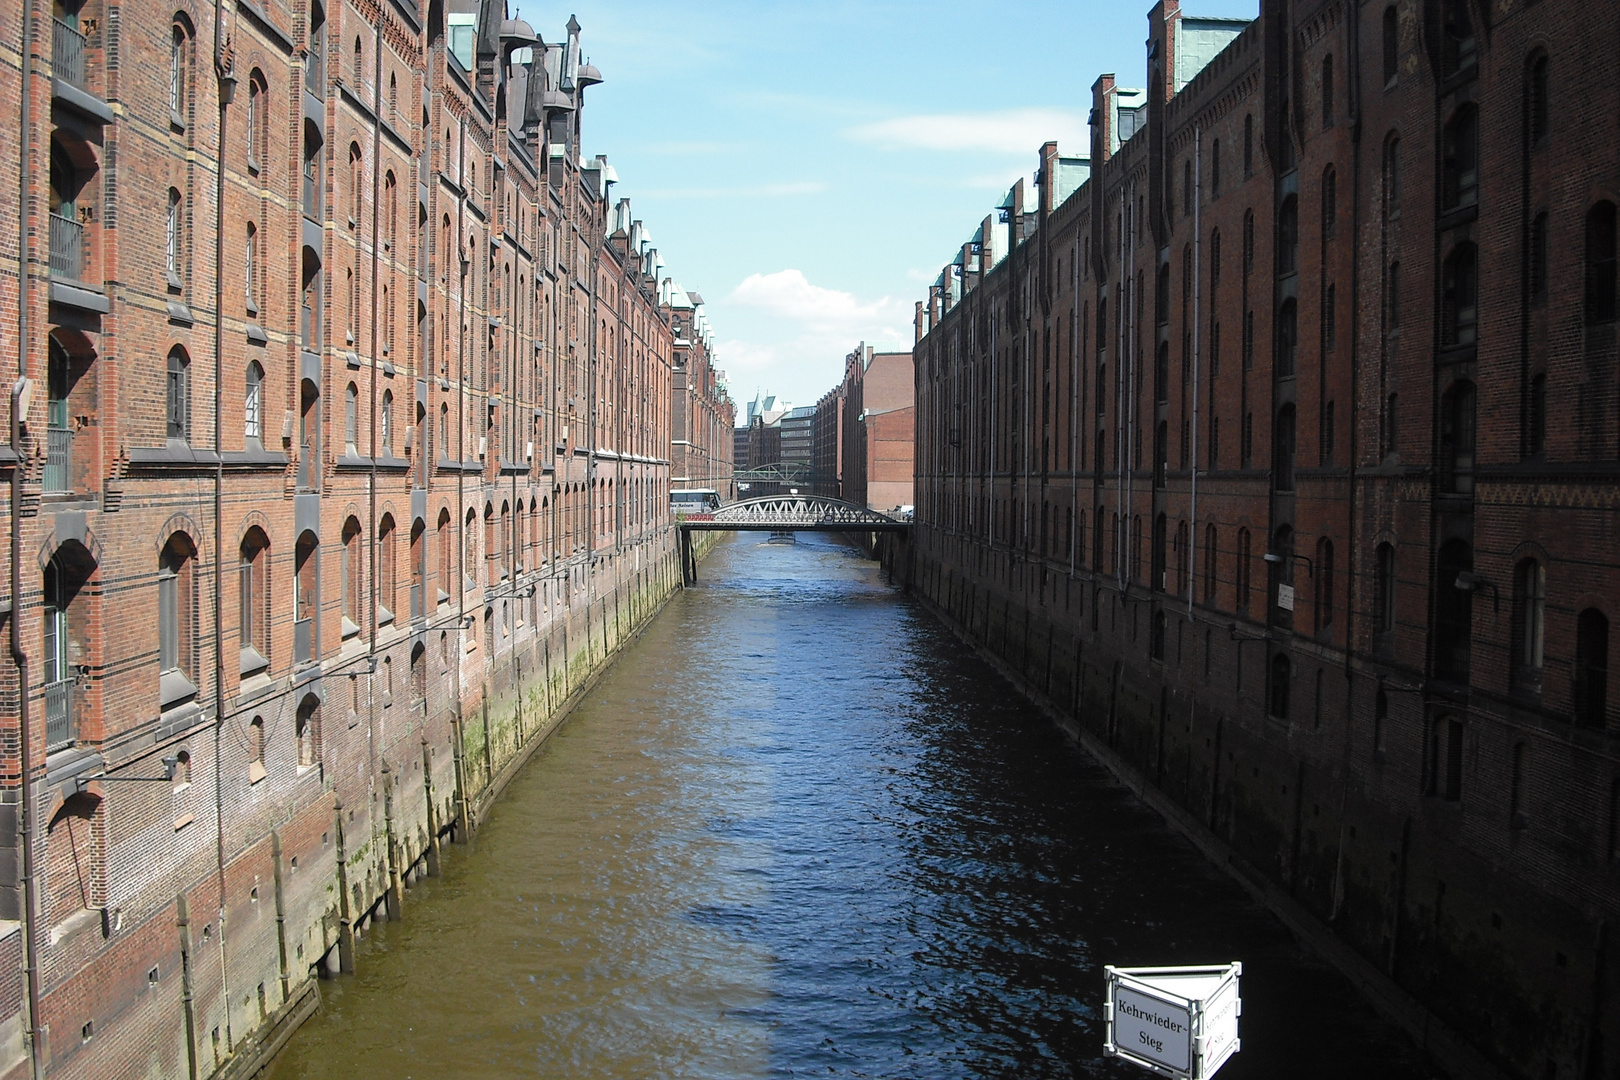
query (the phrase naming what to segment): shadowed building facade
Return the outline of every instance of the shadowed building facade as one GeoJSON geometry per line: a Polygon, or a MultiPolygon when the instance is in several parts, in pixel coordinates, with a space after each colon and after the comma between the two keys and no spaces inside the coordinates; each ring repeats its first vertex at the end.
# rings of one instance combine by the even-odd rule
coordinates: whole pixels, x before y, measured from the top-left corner
{"type": "Polygon", "coordinates": [[[1095,81],[1089,156],[1065,159],[1048,143],[1033,184],[1021,181],[931,288],[916,344],[918,505],[912,586],[1006,663],[1169,816],[1250,881],[1457,1075],[1596,1078],[1620,1069],[1620,971],[1612,943],[1620,894],[1620,697],[1609,677],[1620,594],[1620,400],[1616,354],[1616,205],[1620,184],[1612,55],[1620,8],[1553,1],[1268,2],[1254,23],[1192,18],[1168,0],[1150,13],[1144,89],[1095,81]]]}

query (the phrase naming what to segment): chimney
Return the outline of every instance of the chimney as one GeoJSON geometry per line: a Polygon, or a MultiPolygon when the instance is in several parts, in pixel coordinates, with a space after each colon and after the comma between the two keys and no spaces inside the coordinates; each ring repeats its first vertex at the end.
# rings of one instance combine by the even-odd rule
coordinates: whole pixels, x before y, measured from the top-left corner
{"type": "Polygon", "coordinates": [[[1047,141],[1040,149],[1041,168],[1040,201],[1039,212],[1043,221],[1049,216],[1056,206],[1058,180],[1057,176],[1059,151],[1056,141],[1047,141]]]}

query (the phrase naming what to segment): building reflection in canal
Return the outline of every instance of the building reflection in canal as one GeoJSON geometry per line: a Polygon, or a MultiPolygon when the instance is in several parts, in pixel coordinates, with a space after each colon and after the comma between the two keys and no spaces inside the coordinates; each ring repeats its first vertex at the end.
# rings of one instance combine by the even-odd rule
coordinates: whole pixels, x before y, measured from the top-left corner
{"type": "Polygon", "coordinates": [[[443,877],[415,887],[400,923],[374,927],[360,949],[357,975],[324,984],[326,1011],[296,1035],[271,1073],[276,1079],[382,1077],[1145,1076],[1101,1055],[1102,965],[1244,961],[1243,1049],[1221,1076],[1414,1079],[1436,1075],[1396,1030],[1379,1020],[1340,977],[1296,948],[1281,925],[1115,782],[926,612],[884,583],[875,565],[828,537],[804,534],[791,547],[744,534],[710,556],[700,585],[678,596],[515,782],[471,847],[449,852],[443,877]]]}

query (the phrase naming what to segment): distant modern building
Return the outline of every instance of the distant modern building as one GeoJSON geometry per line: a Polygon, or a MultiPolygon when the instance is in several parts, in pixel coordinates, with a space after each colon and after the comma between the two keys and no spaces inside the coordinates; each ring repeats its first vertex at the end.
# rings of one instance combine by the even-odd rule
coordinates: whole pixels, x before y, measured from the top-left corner
{"type": "Polygon", "coordinates": [[[793,408],[780,419],[781,442],[780,461],[782,468],[782,483],[808,494],[813,475],[814,427],[817,409],[813,406],[793,408]]]}

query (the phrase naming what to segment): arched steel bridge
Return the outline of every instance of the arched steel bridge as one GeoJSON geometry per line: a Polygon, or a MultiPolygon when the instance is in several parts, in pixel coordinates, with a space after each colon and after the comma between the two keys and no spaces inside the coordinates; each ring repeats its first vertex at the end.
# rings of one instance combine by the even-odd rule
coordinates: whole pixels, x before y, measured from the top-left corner
{"type": "Polygon", "coordinates": [[[912,522],[833,498],[810,495],[775,495],[747,499],[727,504],[712,512],[687,513],[679,516],[678,523],[684,576],[687,583],[696,582],[696,567],[690,537],[691,531],[735,531],[908,532],[912,522]]]}

